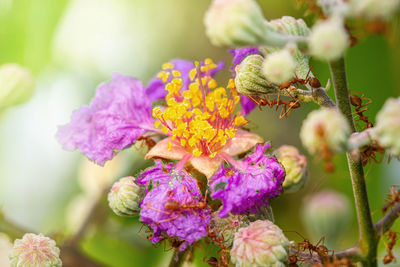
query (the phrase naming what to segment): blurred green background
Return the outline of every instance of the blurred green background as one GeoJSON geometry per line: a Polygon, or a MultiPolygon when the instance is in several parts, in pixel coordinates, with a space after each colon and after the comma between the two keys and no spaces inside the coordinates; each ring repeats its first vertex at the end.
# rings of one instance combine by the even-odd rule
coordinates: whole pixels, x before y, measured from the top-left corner
{"type": "MultiPolygon", "coordinates": [[[[112,72],[119,72],[137,77],[146,84],[158,71],[162,63],[174,58],[197,60],[207,57],[227,62],[226,72],[218,77],[224,83],[229,76],[230,54],[224,49],[213,47],[204,34],[203,17],[210,0],[56,0],[0,0],[0,64],[15,62],[33,71],[36,81],[35,95],[28,103],[7,110],[0,115],[0,204],[6,218],[21,228],[54,236],[60,240],[65,236],[74,234],[85,226],[85,234],[79,242],[82,251],[101,266],[166,266],[173,252],[164,252],[163,245],[156,250],[150,242],[138,234],[141,225],[137,219],[122,219],[112,214],[106,204],[105,193],[114,180],[136,172],[152,163],[142,160],[146,150],[137,145],[122,153],[103,168],[94,165],[77,152],[65,152],[54,138],[58,125],[68,122],[72,111],[89,102],[98,84],[110,78],[112,72]],[[88,214],[92,214],[95,219],[85,225],[88,214]]],[[[310,237],[300,219],[300,212],[306,196],[327,188],[335,189],[347,195],[352,203],[352,191],[345,156],[336,156],[335,161],[337,168],[333,174],[325,173],[320,162],[309,156],[301,145],[298,134],[302,121],[310,111],[319,107],[311,103],[292,113],[289,118],[280,120],[278,113],[271,109],[255,110],[248,118],[253,122],[251,129],[271,142],[274,147],[286,144],[294,145],[307,155],[309,162],[309,179],[304,189],[297,193],[282,196],[272,201],[277,224],[284,230],[295,230],[310,237]]],[[[375,115],[388,97],[398,97],[400,92],[400,44],[399,37],[400,25],[395,23],[394,29],[389,36],[369,36],[347,52],[346,59],[350,91],[363,93],[373,100],[366,114],[374,121],[375,115]]],[[[375,221],[381,217],[381,207],[391,184],[400,184],[400,164],[396,159],[389,163],[366,165],[368,192],[375,221]]],[[[296,1],[260,0],[266,18],[272,19],[287,15],[302,17],[303,10],[296,7],[296,1]]],[[[339,233],[341,242],[335,250],[352,246],[359,238],[354,213],[350,228],[339,233]]],[[[324,85],[329,77],[327,64],[312,60],[313,70],[324,85]]],[[[211,247],[204,246],[197,249],[195,264],[207,266],[202,261],[203,256],[210,256],[211,247]]],[[[0,266],[7,266],[4,253],[0,253],[0,266]]],[[[294,234],[289,234],[289,238],[300,239],[294,234]]],[[[306,18],[310,26],[313,18],[306,18]]],[[[18,236],[8,233],[11,239],[18,236]]],[[[395,227],[400,230],[399,221],[395,227]]],[[[382,253],[385,247],[381,244],[382,253]]]]}

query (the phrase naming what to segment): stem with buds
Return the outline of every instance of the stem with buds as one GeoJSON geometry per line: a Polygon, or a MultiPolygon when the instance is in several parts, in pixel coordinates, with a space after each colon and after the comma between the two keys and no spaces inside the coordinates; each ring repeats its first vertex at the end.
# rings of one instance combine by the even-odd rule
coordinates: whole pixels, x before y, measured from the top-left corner
{"type": "MultiPolygon", "coordinates": [[[[355,157],[348,153],[347,154],[347,158],[351,177],[356,209],[358,225],[359,225],[359,242],[357,246],[359,250],[355,253],[364,266],[377,266],[377,248],[378,238],[376,234],[371,215],[365,180],[364,173],[361,161],[361,157],[355,157]]],[[[332,77],[337,103],[340,110],[345,116],[353,132],[356,132],[354,121],[351,109],[346,74],[344,58],[340,58],[339,60],[330,62],[329,64],[332,77]]],[[[359,154],[359,150],[355,152],[359,154]]]]}

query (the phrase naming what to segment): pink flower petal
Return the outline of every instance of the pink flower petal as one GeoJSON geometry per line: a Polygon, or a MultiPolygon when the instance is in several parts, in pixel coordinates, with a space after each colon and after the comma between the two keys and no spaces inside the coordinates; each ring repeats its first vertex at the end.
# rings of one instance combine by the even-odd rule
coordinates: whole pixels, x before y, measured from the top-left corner
{"type": "Polygon", "coordinates": [[[225,146],[223,150],[223,152],[224,152],[231,156],[235,156],[250,150],[252,148],[257,144],[259,143],[263,143],[264,142],[263,138],[255,134],[246,131],[240,130],[238,130],[234,138],[230,139],[225,146]]]}
{"type": "Polygon", "coordinates": [[[179,160],[183,158],[187,152],[182,146],[174,141],[169,137],[164,139],[159,142],[146,154],[145,159],[147,160],[153,158],[161,158],[175,160],[179,160]],[[170,141],[172,145],[171,150],[168,149],[168,144],[170,141]]]}
{"type": "Polygon", "coordinates": [[[206,156],[202,157],[193,157],[190,161],[190,162],[195,169],[202,173],[208,178],[212,176],[217,172],[224,160],[221,157],[217,156],[216,157],[212,159],[206,156]]]}

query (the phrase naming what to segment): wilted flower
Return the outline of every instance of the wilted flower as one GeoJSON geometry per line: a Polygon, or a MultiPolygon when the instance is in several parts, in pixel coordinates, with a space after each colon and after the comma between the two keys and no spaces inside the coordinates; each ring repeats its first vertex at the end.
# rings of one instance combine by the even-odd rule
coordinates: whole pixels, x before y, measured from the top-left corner
{"type": "Polygon", "coordinates": [[[349,201],[346,196],[334,191],[325,190],[306,198],[302,210],[302,218],[305,226],[310,234],[311,234],[317,239],[321,238],[321,236],[325,236],[326,245],[331,247],[335,246],[341,233],[349,226],[351,214],[349,201]]]}
{"type": "Polygon", "coordinates": [[[284,49],[279,51],[267,55],[265,60],[263,64],[263,73],[268,80],[276,84],[280,84],[291,79],[294,75],[296,67],[296,62],[293,57],[288,50],[284,49]]]}
{"type": "Polygon", "coordinates": [[[233,89],[229,95],[224,87],[217,87],[217,82],[210,76],[210,72],[218,67],[210,59],[206,59],[203,65],[198,65],[189,72],[190,83],[187,90],[183,90],[184,86],[181,73],[173,68],[173,64],[166,64],[163,71],[158,75],[168,78],[171,74],[174,78],[164,86],[168,93],[165,98],[167,104],[167,108],[157,107],[153,109],[153,115],[157,120],[154,125],[157,128],[161,127],[161,132],[169,136],[155,145],[146,155],[146,159],[157,158],[180,160],[178,164],[178,171],[187,162],[209,178],[215,173],[224,160],[229,162],[231,157],[247,151],[257,144],[262,142],[262,138],[254,134],[240,130],[242,126],[247,124],[247,120],[239,114],[234,116],[235,105],[239,102],[240,98],[233,89]]]}
{"type": "Polygon", "coordinates": [[[320,59],[331,61],[337,59],[343,55],[345,51],[349,44],[349,38],[341,20],[333,18],[332,19],[321,21],[314,25],[311,35],[309,39],[309,47],[310,53],[320,59]]]}
{"type": "Polygon", "coordinates": [[[236,46],[257,45],[263,39],[265,34],[264,19],[262,12],[256,1],[252,0],[214,0],[205,15],[204,20],[206,28],[206,33],[214,45],[221,46],[236,46]]]}
{"type": "Polygon", "coordinates": [[[235,81],[236,88],[239,93],[245,95],[262,95],[274,93],[277,93],[279,89],[277,86],[268,81],[263,73],[263,66],[264,58],[260,55],[254,54],[246,57],[240,64],[236,66],[235,71],[236,72],[235,81]]]}
{"type": "Polygon", "coordinates": [[[347,141],[351,133],[350,128],[344,116],[337,109],[331,108],[322,108],[318,110],[312,111],[303,122],[300,132],[300,137],[304,146],[313,154],[323,154],[323,149],[329,149],[331,152],[338,153],[345,151],[347,141]]]}
{"type": "Polygon", "coordinates": [[[372,132],[373,136],[378,140],[379,144],[386,148],[388,148],[391,154],[395,156],[400,156],[400,98],[389,98],[385,103],[383,107],[377,115],[376,120],[376,124],[372,132]]]}
{"type": "Polygon", "coordinates": [[[259,220],[251,223],[248,227],[242,228],[236,233],[231,254],[231,260],[237,267],[258,266],[267,266],[284,267],[288,261],[289,240],[284,235],[281,229],[271,222],[266,220],[264,221],[259,220]]]}
{"type": "Polygon", "coordinates": [[[8,107],[24,103],[31,98],[34,92],[34,79],[30,71],[17,64],[10,63],[0,66],[0,111],[8,107]]]}
{"type": "Polygon", "coordinates": [[[114,183],[108,195],[108,201],[111,208],[117,215],[122,216],[134,216],[139,214],[140,210],[140,204],[144,196],[145,191],[143,187],[135,183],[135,177],[124,177],[114,183]]]}
{"type": "Polygon", "coordinates": [[[223,207],[219,214],[222,217],[226,217],[230,211],[235,214],[239,214],[247,212],[257,212],[262,207],[267,206],[270,199],[280,194],[282,190],[282,185],[285,175],[283,167],[278,163],[274,157],[265,156],[265,150],[270,147],[267,143],[266,145],[257,145],[255,152],[247,157],[244,161],[232,168],[226,168],[221,166],[220,170],[212,177],[210,185],[213,198],[221,199],[223,203],[223,207]]]}
{"type": "Polygon", "coordinates": [[[370,19],[388,19],[392,17],[398,9],[400,5],[400,0],[351,0],[350,3],[354,15],[359,15],[364,16],[370,19]]]}
{"type": "Polygon", "coordinates": [[[282,164],[285,169],[286,173],[285,179],[282,185],[285,192],[295,192],[299,190],[305,183],[307,178],[307,160],[305,156],[301,155],[296,147],[287,145],[283,145],[274,152],[276,156],[278,161],[282,164]]]}
{"type": "Polygon", "coordinates": [[[141,204],[140,220],[144,223],[148,224],[154,232],[152,240],[155,243],[163,239],[168,235],[170,237],[177,237],[183,242],[179,249],[184,250],[186,246],[207,235],[207,229],[210,219],[210,212],[207,207],[198,205],[204,201],[199,190],[195,179],[183,171],[179,172],[170,165],[163,166],[160,162],[154,167],[149,169],[141,174],[137,182],[147,186],[148,192],[143,200],[141,204]]]}
{"type": "Polygon", "coordinates": [[[24,235],[22,239],[15,240],[13,250],[10,256],[11,267],[21,267],[19,266],[28,267],[61,267],[62,263],[59,257],[60,253],[59,249],[56,245],[55,241],[41,234],[37,235],[35,234],[29,233],[24,235]]]}

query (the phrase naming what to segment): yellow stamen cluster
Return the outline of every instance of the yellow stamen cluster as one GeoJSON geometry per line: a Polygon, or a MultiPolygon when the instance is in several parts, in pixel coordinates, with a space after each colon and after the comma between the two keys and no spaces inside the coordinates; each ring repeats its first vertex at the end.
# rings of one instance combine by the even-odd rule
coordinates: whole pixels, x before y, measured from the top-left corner
{"type": "MultiPolygon", "coordinates": [[[[218,67],[211,59],[206,59],[202,65],[197,63],[193,69],[189,71],[188,75],[191,82],[184,90],[184,86],[181,72],[174,69],[173,63],[167,63],[163,65],[163,69],[158,76],[165,84],[167,107],[163,110],[159,107],[153,108],[153,117],[158,119],[155,123],[156,128],[162,126],[161,130],[166,134],[170,135],[175,142],[177,142],[196,157],[207,156],[214,158],[218,152],[222,149],[229,139],[234,137],[238,128],[248,123],[242,116],[232,116],[236,105],[241,99],[233,89],[228,96],[226,89],[218,86],[217,82],[212,78],[210,73],[218,67]]],[[[231,86],[233,81],[231,80],[228,88],[231,86]]],[[[170,142],[169,149],[173,146],[170,142]]]]}

